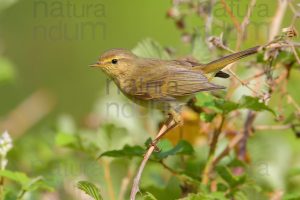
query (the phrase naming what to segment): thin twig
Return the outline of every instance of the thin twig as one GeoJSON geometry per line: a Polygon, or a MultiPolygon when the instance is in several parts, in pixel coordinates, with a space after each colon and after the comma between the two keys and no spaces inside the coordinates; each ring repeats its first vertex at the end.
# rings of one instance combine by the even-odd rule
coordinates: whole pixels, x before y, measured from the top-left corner
{"type": "Polygon", "coordinates": [[[136,195],[139,190],[139,184],[141,177],[143,171],[145,166],[151,155],[156,148],[156,145],[159,141],[161,137],[162,137],[168,132],[176,126],[178,125],[173,119],[172,115],[171,114],[169,120],[167,120],[166,124],[162,126],[162,127],[154,140],[153,140],[151,145],[144,156],[144,157],[140,166],[138,172],[135,177],[134,180],[131,192],[130,199],[131,200],[135,200],[136,195]]]}
{"type": "Polygon", "coordinates": [[[251,0],[250,5],[248,8],[247,13],[242,22],[240,26],[241,30],[240,34],[238,34],[238,38],[236,48],[237,50],[240,49],[242,42],[245,39],[247,27],[250,21],[250,18],[253,12],[254,8],[256,4],[256,0],[251,0]]]}
{"type": "Polygon", "coordinates": [[[115,200],[115,197],[113,187],[111,176],[110,169],[110,165],[109,161],[105,160],[103,160],[104,171],[104,175],[107,185],[108,189],[108,193],[109,197],[111,200],[115,200]]]}
{"type": "Polygon", "coordinates": [[[240,24],[236,17],[234,15],[232,11],[228,5],[227,4],[225,0],[221,0],[221,2],[226,11],[229,15],[234,24],[234,25],[238,32],[239,34],[241,31],[241,29],[240,24]]]}
{"type": "Polygon", "coordinates": [[[242,86],[244,86],[254,93],[255,95],[256,96],[262,98],[263,96],[264,95],[260,94],[252,88],[249,86],[249,82],[246,82],[240,79],[235,73],[236,72],[234,72],[230,69],[228,69],[228,70],[232,76],[238,80],[242,86]]]}
{"type": "Polygon", "coordinates": [[[292,128],[293,125],[291,124],[287,124],[285,125],[258,125],[254,127],[254,130],[258,130],[262,131],[263,130],[284,130],[292,128]]]}

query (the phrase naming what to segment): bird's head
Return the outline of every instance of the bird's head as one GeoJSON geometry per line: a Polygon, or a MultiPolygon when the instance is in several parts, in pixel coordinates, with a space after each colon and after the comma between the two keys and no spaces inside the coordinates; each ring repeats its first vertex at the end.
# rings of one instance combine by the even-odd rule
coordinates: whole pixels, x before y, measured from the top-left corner
{"type": "Polygon", "coordinates": [[[115,78],[116,76],[124,74],[127,70],[130,70],[130,65],[132,65],[133,64],[135,59],[137,59],[137,56],[132,53],[131,51],[124,49],[111,49],[102,54],[98,60],[95,64],[89,65],[92,67],[100,68],[101,69],[112,78],[115,78]]]}

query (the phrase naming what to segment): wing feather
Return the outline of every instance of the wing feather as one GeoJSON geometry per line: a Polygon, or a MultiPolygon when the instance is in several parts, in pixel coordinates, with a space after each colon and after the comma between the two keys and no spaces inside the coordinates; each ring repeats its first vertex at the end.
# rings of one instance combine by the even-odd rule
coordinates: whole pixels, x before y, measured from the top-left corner
{"type": "Polygon", "coordinates": [[[154,62],[146,66],[141,66],[133,73],[131,77],[141,77],[141,74],[144,74],[143,78],[135,79],[125,86],[129,89],[125,91],[128,94],[142,100],[150,100],[173,101],[178,97],[182,97],[189,96],[195,93],[202,91],[206,91],[220,89],[224,89],[224,87],[209,82],[206,76],[202,75],[201,71],[190,70],[189,67],[183,67],[176,62],[170,61],[166,62],[162,68],[162,63],[158,63],[154,62]]]}

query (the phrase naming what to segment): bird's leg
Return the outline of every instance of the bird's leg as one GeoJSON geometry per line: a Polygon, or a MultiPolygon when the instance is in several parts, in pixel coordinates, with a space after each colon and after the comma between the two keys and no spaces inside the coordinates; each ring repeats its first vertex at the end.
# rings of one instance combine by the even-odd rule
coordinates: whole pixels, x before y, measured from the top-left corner
{"type": "Polygon", "coordinates": [[[169,112],[173,119],[176,123],[177,124],[178,124],[182,125],[183,123],[182,117],[177,109],[171,109],[169,112]]]}

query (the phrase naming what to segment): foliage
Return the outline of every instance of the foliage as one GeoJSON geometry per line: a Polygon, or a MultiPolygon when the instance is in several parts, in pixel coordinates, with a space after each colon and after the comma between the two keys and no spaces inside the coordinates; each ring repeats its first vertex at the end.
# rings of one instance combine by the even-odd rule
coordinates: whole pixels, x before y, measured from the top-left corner
{"type": "Polygon", "coordinates": [[[77,187],[85,192],[95,200],[101,200],[103,199],[98,188],[93,184],[89,182],[85,181],[80,181],[79,183],[78,181],[77,187]]]}

